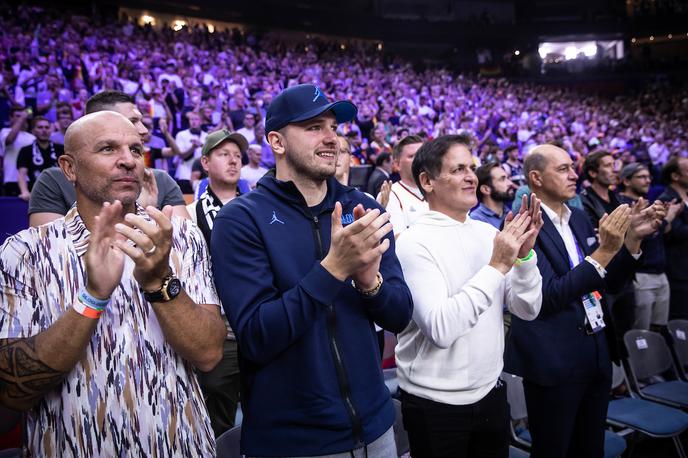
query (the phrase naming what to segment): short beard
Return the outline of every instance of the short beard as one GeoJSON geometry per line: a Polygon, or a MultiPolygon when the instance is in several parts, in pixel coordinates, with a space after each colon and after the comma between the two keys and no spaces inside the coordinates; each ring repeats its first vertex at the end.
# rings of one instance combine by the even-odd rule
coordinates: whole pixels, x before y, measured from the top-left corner
{"type": "Polygon", "coordinates": [[[330,173],[325,172],[321,172],[311,169],[306,165],[295,159],[294,155],[287,153],[285,155],[285,159],[291,169],[295,172],[297,176],[302,176],[314,182],[322,182],[333,176],[336,171],[336,162],[337,158],[335,158],[335,165],[330,173]]]}
{"type": "Polygon", "coordinates": [[[514,198],[514,194],[516,193],[510,192],[500,192],[493,190],[490,194],[490,197],[493,201],[500,202],[504,203],[512,201],[514,198]]]}

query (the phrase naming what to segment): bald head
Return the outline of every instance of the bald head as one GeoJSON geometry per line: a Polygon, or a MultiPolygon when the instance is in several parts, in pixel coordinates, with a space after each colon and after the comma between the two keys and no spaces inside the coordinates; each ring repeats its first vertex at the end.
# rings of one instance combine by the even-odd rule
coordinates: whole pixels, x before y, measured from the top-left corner
{"type": "Polygon", "coordinates": [[[546,203],[563,202],[574,197],[576,193],[576,185],[578,177],[574,169],[573,162],[568,152],[557,146],[549,144],[543,144],[536,147],[527,155],[524,161],[524,174],[532,191],[537,193],[546,203]]]}
{"type": "Polygon", "coordinates": [[[74,183],[77,195],[77,204],[81,211],[91,204],[97,210],[106,202],[120,200],[127,211],[133,211],[135,202],[140,192],[144,174],[143,147],[141,139],[134,125],[124,115],[111,111],[101,111],[86,115],[70,125],[65,135],[65,154],[58,159],[59,164],[68,180],[74,183]]]}
{"type": "Polygon", "coordinates": [[[113,111],[100,111],[83,116],[71,124],[66,131],[64,139],[64,146],[65,154],[76,156],[88,142],[88,141],[98,134],[110,130],[113,126],[124,131],[129,130],[138,136],[137,131],[133,124],[123,115],[113,111]]]}
{"type": "Polygon", "coordinates": [[[529,186],[532,187],[532,184],[530,180],[530,172],[533,171],[543,172],[545,169],[550,159],[561,155],[561,153],[568,155],[564,150],[554,145],[547,144],[543,144],[535,147],[528,153],[524,160],[524,174],[529,186]]]}

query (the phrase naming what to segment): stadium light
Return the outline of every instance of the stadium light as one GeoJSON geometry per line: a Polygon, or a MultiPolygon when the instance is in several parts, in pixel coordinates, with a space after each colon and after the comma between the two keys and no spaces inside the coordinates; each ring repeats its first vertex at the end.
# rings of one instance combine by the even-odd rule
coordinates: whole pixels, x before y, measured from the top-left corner
{"type": "Polygon", "coordinates": [[[567,46],[564,51],[564,56],[566,60],[571,60],[575,59],[578,54],[578,49],[574,46],[567,46]]]}
{"type": "Polygon", "coordinates": [[[173,22],[172,29],[176,32],[177,32],[181,30],[186,26],[186,22],[183,20],[176,20],[173,22]]]}
{"type": "Polygon", "coordinates": [[[207,23],[207,28],[209,33],[214,33],[215,29],[215,27],[214,25],[209,23],[208,25],[207,23]]]}
{"type": "Polygon", "coordinates": [[[668,34],[668,39],[672,39],[673,37],[673,35],[672,34],[668,34]]]}
{"type": "Polygon", "coordinates": [[[655,37],[653,36],[651,36],[649,37],[650,41],[654,41],[655,37]]]}
{"type": "Polygon", "coordinates": [[[515,56],[519,56],[520,54],[520,50],[515,50],[514,53],[515,56]]]}
{"type": "Polygon", "coordinates": [[[147,14],[143,14],[140,18],[142,24],[147,25],[155,25],[155,18],[147,14]]]}
{"type": "Polygon", "coordinates": [[[636,43],[637,39],[636,41],[636,38],[632,38],[631,41],[631,43],[636,43]]]}
{"type": "Polygon", "coordinates": [[[550,47],[545,44],[543,44],[539,46],[538,50],[539,56],[540,54],[541,59],[545,59],[550,52],[550,47]]]}
{"type": "Polygon", "coordinates": [[[582,49],[583,53],[586,57],[592,57],[596,56],[597,52],[597,48],[595,44],[596,43],[590,43],[585,45],[582,49]]]}

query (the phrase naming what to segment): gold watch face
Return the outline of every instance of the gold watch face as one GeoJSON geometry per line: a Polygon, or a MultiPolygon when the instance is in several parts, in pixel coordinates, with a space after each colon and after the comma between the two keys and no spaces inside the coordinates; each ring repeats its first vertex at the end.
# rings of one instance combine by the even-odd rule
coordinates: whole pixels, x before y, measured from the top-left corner
{"type": "Polygon", "coordinates": [[[171,278],[164,289],[164,292],[167,300],[171,300],[177,297],[181,291],[181,284],[180,280],[176,278],[171,278]]]}

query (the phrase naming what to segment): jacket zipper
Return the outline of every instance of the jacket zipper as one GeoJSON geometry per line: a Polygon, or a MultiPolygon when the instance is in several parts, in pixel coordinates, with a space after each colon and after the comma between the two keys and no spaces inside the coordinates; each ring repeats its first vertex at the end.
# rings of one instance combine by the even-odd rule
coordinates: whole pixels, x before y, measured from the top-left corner
{"type": "MultiPolygon", "coordinates": [[[[356,444],[355,448],[364,447],[362,422],[351,399],[350,386],[336,338],[336,314],[333,304],[327,304],[327,328],[331,350],[334,358],[340,392],[352,424],[353,437],[356,444]]],[[[316,237],[318,248],[319,259],[322,260],[324,256],[318,216],[312,216],[313,226],[316,237]]]]}

